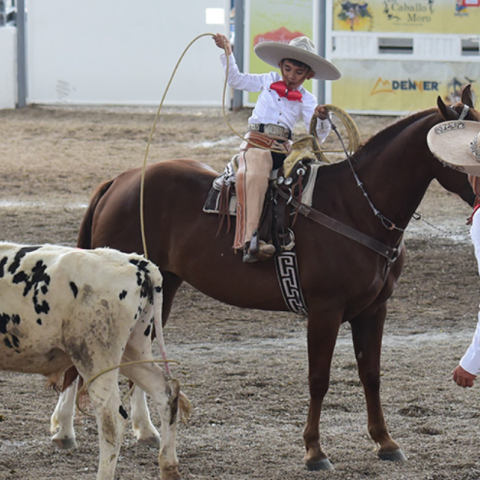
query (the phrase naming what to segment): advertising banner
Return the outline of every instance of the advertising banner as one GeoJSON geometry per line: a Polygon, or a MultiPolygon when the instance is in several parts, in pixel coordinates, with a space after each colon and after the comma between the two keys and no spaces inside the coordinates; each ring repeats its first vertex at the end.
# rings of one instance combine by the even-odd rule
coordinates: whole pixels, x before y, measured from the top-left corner
{"type": "Polygon", "coordinates": [[[459,101],[461,88],[466,84],[470,84],[477,99],[480,95],[478,80],[480,76],[480,62],[444,62],[370,60],[336,59],[335,63],[342,73],[342,82],[332,82],[332,103],[336,104],[349,111],[358,112],[372,112],[381,111],[395,113],[406,113],[436,106],[436,102],[438,95],[447,102],[459,101]]]}
{"type": "Polygon", "coordinates": [[[480,27],[480,0],[373,0],[363,1],[333,0],[333,17],[332,22],[334,31],[381,32],[388,32],[442,34],[460,34],[464,35],[471,34],[478,35],[480,27]]]}
{"type": "MultiPolygon", "coordinates": [[[[248,47],[246,51],[249,59],[246,70],[251,73],[266,73],[275,69],[256,57],[254,47],[261,42],[268,41],[282,42],[287,44],[294,38],[305,35],[315,41],[313,29],[314,9],[315,0],[249,0],[246,10],[247,14],[248,47]]],[[[247,103],[254,104],[258,96],[258,93],[249,93],[247,103]]],[[[312,87],[312,81],[306,81],[303,86],[311,91],[312,87]]]]}

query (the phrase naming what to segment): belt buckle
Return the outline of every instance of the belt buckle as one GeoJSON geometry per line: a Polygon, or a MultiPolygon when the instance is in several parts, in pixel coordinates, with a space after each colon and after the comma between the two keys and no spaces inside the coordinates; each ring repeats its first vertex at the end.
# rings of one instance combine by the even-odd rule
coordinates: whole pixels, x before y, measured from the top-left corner
{"type": "Polygon", "coordinates": [[[276,125],[271,124],[267,124],[264,129],[264,132],[270,134],[285,137],[285,130],[283,127],[276,125]]]}

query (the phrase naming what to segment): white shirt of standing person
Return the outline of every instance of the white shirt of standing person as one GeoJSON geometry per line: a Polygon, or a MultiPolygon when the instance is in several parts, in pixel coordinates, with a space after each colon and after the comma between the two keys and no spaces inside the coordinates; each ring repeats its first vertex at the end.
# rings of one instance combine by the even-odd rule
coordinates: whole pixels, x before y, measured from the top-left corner
{"type": "MultiPolygon", "coordinates": [[[[480,373],[480,310],[477,318],[479,318],[474,336],[471,343],[466,352],[460,361],[460,366],[469,373],[476,376],[480,373]]],[[[474,249],[480,275],[480,213],[477,209],[473,216],[470,234],[474,249]]]]}

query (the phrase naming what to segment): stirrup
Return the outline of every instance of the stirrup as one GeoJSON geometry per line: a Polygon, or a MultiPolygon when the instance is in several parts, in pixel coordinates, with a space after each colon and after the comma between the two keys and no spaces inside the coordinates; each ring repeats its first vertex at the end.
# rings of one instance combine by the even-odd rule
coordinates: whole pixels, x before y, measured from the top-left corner
{"type": "Polygon", "coordinates": [[[265,242],[260,240],[257,247],[257,252],[253,251],[252,252],[251,243],[247,242],[242,260],[243,263],[254,263],[258,261],[263,261],[267,260],[273,256],[276,250],[274,246],[265,242]]]}

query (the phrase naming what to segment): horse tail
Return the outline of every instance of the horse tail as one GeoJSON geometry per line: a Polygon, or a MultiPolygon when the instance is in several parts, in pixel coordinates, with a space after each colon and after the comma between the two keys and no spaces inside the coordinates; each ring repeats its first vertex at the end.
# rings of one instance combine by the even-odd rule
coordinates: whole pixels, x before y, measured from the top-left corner
{"type": "Polygon", "coordinates": [[[77,239],[77,248],[88,249],[92,248],[92,231],[93,217],[98,203],[113,183],[113,180],[109,180],[104,182],[98,187],[90,201],[89,205],[83,217],[77,239]]]}

